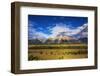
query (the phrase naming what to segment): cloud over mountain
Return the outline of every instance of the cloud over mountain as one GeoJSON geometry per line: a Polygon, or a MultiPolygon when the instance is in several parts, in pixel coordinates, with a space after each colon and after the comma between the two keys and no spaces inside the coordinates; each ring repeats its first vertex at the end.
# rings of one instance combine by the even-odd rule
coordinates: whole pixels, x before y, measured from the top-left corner
{"type": "MultiPolygon", "coordinates": [[[[78,33],[86,27],[87,27],[87,24],[84,24],[81,26],[74,28],[66,27],[68,26],[70,26],[65,24],[59,23],[61,24],[56,24],[54,27],[50,28],[52,34],[49,36],[53,37],[58,36],[56,35],[62,32],[66,32],[67,37],[68,36],[72,36],[78,33]]],[[[88,32],[83,33],[86,34],[88,32]]]]}
{"type": "MultiPolygon", "coordinates": [[[[79,33],[85,28],[87,27],[87,23],[84,24],[80,26],[76,27],[72,28],[74,27],[70,27],[70,25],[67,25],[63,23],[58,23],[53,25],[55,26],[51,27],[47,27],[49,26],[45,27],[49,30],[50,34],[45,33],[41,31],[37,31],[37,28],[36,30],[34,26],[36,26],[36,24],[31,22],[32,21],[29,21],[28,28],[28,38],[31,39],[36,39],[36,38],[44,41],[46,39],[52,37],[50,38],[55,38],[59,33],[64,32],[65,32],[65,35],[68,36],[81,35],[79,33]]],[[[82,35],[87,36],[87,31],[84,32],[83,30],[82,35]]],[[[39,28],[40,30],[40,27],[39,28]]],[[[42,29],[42,28],[41,27],[41,29],[42,29]]],[[[46,30],[45,29],[45,31],[46,31],[46,30]]]]}

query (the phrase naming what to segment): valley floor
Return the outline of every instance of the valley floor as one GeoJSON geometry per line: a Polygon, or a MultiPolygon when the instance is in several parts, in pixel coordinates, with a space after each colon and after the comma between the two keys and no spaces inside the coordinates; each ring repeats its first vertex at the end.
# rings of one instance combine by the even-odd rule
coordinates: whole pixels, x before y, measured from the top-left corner
{"type": "Polygon", "coordinates": [[[88,52],[87,48],[88,48],[86,44],[44,44],[42,45],[29,45],[28,50],[28,60],[49,60],[64,59],[75,59],[84,58],[88,58],[88,52]]]}

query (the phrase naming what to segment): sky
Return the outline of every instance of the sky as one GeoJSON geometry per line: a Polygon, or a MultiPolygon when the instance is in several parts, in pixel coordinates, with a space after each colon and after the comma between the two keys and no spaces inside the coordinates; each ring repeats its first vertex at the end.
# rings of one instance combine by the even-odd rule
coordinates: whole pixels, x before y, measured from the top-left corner
{"type": "Polygon", "coordinates": [[[67,35],[71,36],[72,35],[76,34],[78,32],[85,26],[87,26],[88,22],[88,18],[86,17],[75,17],[71,16],[73,17],[69,16],[52,16],[38,15],[28,15],[28,39],[33,39],[37,37],[42,38],[55,37],[58,33],[63,32],[67,32],[67,35]]]}

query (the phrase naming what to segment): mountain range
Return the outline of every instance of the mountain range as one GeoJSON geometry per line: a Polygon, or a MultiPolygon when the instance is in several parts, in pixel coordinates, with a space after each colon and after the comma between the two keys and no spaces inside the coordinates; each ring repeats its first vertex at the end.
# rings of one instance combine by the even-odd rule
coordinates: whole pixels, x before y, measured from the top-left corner
{"type": "Polygon", "coordinates": [[[77,32],[71,35],[68,35],[67,32],[59,32],[56,36],[52,38],[53,37],[45,38],[38,38],[30,40],[28,40],[29,44],[37,44],[50,43],[87,43],[88,41],[88,37],[87,39],[88,35],[88,26],[87,25],[83,25],[81,29],[80,27],[80,30],[77,32]]]}

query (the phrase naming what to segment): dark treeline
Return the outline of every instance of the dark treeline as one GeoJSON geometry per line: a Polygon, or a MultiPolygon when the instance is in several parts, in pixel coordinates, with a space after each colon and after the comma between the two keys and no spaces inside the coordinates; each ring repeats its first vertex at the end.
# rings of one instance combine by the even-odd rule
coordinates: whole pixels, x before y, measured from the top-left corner
{"type": "Polygon", "coordinates": [[[32,47],[29,47],[29,49],[87,49],[89,47],[85,46],[36,46],[32,47]]]}

